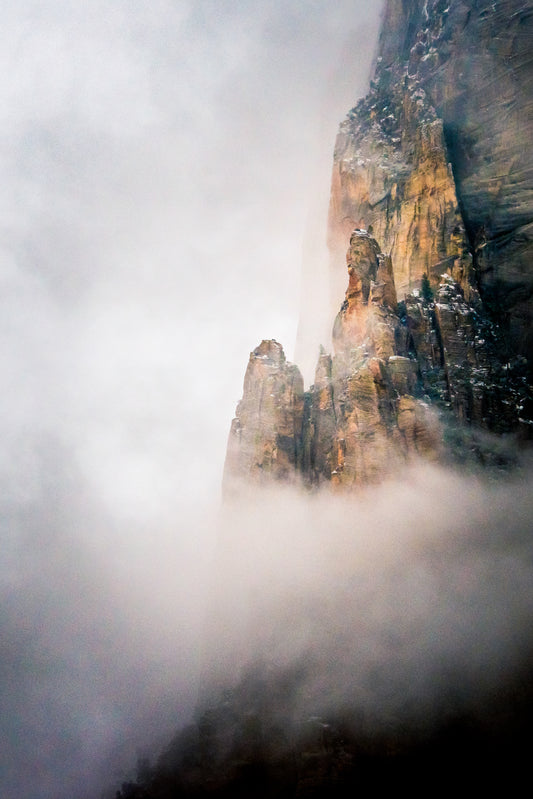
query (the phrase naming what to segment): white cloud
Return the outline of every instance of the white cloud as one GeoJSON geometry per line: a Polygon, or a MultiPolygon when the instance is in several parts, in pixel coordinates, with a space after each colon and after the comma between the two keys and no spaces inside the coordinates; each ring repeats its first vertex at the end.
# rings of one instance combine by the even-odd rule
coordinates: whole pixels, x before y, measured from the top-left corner
{"type": "Polygon", "coordinates": [[[329,167],[337,123],[365,87],[371,51],[353,53],[352,44],[366,19],[375,32],[378,8],[350,0],[305,3],[127,1],[78,3],[21,1],[0,3],[0,286],[3,385],[0,422],[4,451],[0,464],[4,553],[0,580],[6,650],[3,691],[9,697],[2,797],[28,799],[69,796],[98,770],[95,763],[137,717],[146,720],[174,696],[175,715],[190,708],[205,567],[214,543],[209,507],[217,503],[227,435],[250,351],[265,336],[282,340],[291,358],[298,315],[302,242],[310,202],[318,195],[325,209],[329,191],[329,167]],[[49,747],[32,782],[26,765],[46,737],[49,747]]]}

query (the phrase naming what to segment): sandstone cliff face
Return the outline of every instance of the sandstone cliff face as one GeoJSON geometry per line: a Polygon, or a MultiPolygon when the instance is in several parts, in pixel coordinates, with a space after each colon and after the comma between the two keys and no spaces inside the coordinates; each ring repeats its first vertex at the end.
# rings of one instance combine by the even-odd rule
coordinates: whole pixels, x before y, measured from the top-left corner
{"type": "Polygon", "coordinates": [[[369,227],[384,249],[393,258],[396,288],[401,299],[421,285],[422,276],[426,273],[436,283],[443,271],[449,271],[467,289],[471,262],[451,168],[448,162],[441,121],[436,119],[423,94],[406,91],[390,92],[377,88],[343,123],[336,143],[330,212],[329,237],[335,281],[340,258],[339,250],[345,246],[346,237],[355,226],[369,227]]]}
{"type": "Polygon", "coordinates": [[[459,1],[390,0],[386,5],[375,74],[369,91],[341,125],[335,148],[328,239],[332,256],[332,296],[338,300],[332,336],[333,354],[321,351],[313,384],[305,394],[297,368],[287,364],[279,344],[266,341],[252,354],[245,381],[244,394],[231,430],[224,483],[237,478],[297,480],[310,487],[324,483],[346,489],[396,474],[411,458],[499,461],[500,455],[483,443],[482,431],[511,435],[516,443],[528,439],[533,428],[532,398],[533,330],[533,160],[531,155],[533,78],[527,44],[533,31],[533,4],[518,2],[464,4],[459,1]]]}
{"type": "Polygon", "coordinates": [[[262,342],[251,354],[245,377],[243,399],[239,404],[231,428],[228,444],[225,471],[225,485],[227,490],[231,490],[232,483],[242,478],[260,483],[265,479],[291,481],[295,474],[301,440],[303,408],[303,380],[297,367],[287,362],[281,345],[274,340],[262,342]]]}
{"type": "Polygon", "coordinates": [[[350,113],[340,129],[335,155],[330,214],[330,241],[334,287],[339,284],[339,255],[351,227],[371,225],[384,251],[392,254],[399,297],[417,287],[424,271],[434,283],[445,270],[459,282],[467,295],[472,284],[506,329],[510,351],[529,357],[533,343],[533,270],[533,152],[530,144],[533,134],[533,64],[530,57],[533,28],[533,4],[519,0],[466,3],[459,0],[388,0],[385,8],[376,69],[370,92],[350,113]]]}
{"type": "Polygon", "coordinates": [[[364,229],[356,229],[351,236],[347,257],[349,279],[345,299],[335,321],[333,332],[334,356],[322,354],[319,360],[314,384],[308,393],[307,412],[303,434],[305,459],[302,464],[302,474],[313,485],[327,479],[339,487],[378,481],[395,472],[413,455],[421,453],[429,457],[437,457],[439,450],[439,422],[419,390],[416,362],[408,356],[402,343],[391,260],[381,253],[378,243],[364,229]]]}
{"type": "Polygon", "coordinates": [[[506,361],[507,346],[500,330],[491,319],[473,288],[468,301],[460,284],[445,272],[434,292],[427,277],[422,279],[422,289],[397,302],[392,258],[383,255],[376,240],[363,228],[352,232],[347,257],[348,287],[333,329],[334,355],[321,351],[313,385],[304,393],[300,371],[286,361],[280,343],[265,340],[252,352],[244,383],[244,393],[231,427],[224,476],[225,492],[239,491],[244,483],[296,482],[309,487],[326,484],[338,489],[349,489],[400,473],[404,465],[416,458],[441,461],[474,459],[484,464],[501,465],[501,453],[476,437],[476,430],[515,434],[515,441],[529,437],[531,392],[523,356],[506,361]]]}

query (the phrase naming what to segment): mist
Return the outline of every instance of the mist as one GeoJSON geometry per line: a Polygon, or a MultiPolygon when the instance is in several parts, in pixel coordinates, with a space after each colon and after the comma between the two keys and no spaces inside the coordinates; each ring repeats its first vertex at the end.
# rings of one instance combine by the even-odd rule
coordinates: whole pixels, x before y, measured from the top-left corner
{"type": "MultiPolygon", "coordinates": [[[[492,482],[439,469],[412,469],[398,480],[348,498],[280,491],[242,498],[239,508],[221,507],[220,489],[227,436],[242,384],[248,354],[263,338],[276,337],[292,360],[301,302],[317,303],[327,267],[325,231],[332,152],[338,123],[366,90],[382,6],[353,0],[335,3],[237,2],[93,2],[82,8],[59,0],[22,2],[2,6],[0,171],[2,179],[0,256],[2,357],[2,480],[0,792],[4,799],[92,799],[133,775],[138,753],[153,757],[192,716],[208,687],[233,681],[257,660],[306,666],[301,696],[291,713],[328,712],[345,705],[363,708],[370,723],[423,717],[453,693],[462,703],[505,682],[528,654],[532,607],[530,472],[492,482]]],[[[314,353],[325,332],[300,331],[307,382],[314,353]]]]}
{"type": "Polygon", "coordinates": [[[323,219],[315,257],[322,264],[332,151],[338,123],[367,86],[381,8],[353,0],[336,3],[214,2],[207,0],[73,4],[61,1],[1,3],[0,253],[2,368],[2,556],[0,565],[2,673],[0,792],[5,799],[85,799],[131,774],[139,750],[152,755],[191,714],[196,704],[204,624],[219,524],[220,485],[229,425],[240,393],[248,353],[263,337],[277,337],[292,358],[301,296],[302,256],[312,219],[323,219]]]}
{"type": "Polygon", "coordinates": [[[203,682],[217,686],[235,685],[255,663],[278,670],[301,669],[300,684],[292,707],[283,707],[284,718],[304,720],[314,715],[330,721],[346,711],[356,715],[364,732],[411,728],[430,730],[451,713],[481,713],[529,668],[532,644],[533,590],[531,468],[525,463],[516,474],[493,478],[420,463],[411,465],[397,478],[347,497],[328,491],[300,494],[294,489],[261,492],[223,510],[216,586],[211,608],[210,663],[203,682]]]}

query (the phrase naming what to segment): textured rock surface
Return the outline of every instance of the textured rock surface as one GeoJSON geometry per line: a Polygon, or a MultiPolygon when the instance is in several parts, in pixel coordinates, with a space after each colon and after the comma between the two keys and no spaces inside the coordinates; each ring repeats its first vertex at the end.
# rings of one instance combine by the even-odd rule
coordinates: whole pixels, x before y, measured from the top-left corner
{"type": "Polygon", "coordinates": [[[336,146],[330,214],[330,238],[334,292],[338,296],[340,252],[352,226],[371,226],[384,251],[392,253],[399,299],[417,286],[424,271],[436,282],[444,270],[460,283],[468,298],[468,286],[471,281],[505,327],[511,351],[529,357],[533,346],[533,271],[531,264],[533,253],[533,64],[530,53],[533,30],[533,3],[520,0],[466,3],[459,0],[387,0],[375,74],[370,93],[350,113],[341,127],[336,146]]]}
{"type": "MultiPolygon", "coordinates": [[[[506,439],[516,448],[532,431],[533,308],[532,34],[533,4],[511,0],[387,0],[375,78],[370,91],[341,126],[335,153],[330,220],[335,305],[332,354],[321,349],[313,384],[305,393],[298,369],[287,362],[278,342],[265,341],[251,354],[240,403],[230,432],[224,480],[228,491],[255,482],[294,481],[344,490],[398,473],[415,457],[500,466],[510,464],[506,439]]],[[[116,799],[167,799],[172,796],[347,797],[403,791],[423,795],[436,783],[451,795],[461,784],[475,795],[502,785],[508,795],[520,795],[531,771],[532,652],[527,612],[517,603],[518,626],[508,624],[493,562],[517,579],[517,591],[527,593],[527,512],[520,511],[524,540],[517,538],[515,507],[498,508],[483,500],[482,515],[457,525],[452,514],[457,494],[444,488],[442,504],[434,501],[442,488],[440,477],[423,514],[415,497],[417,552],[424,552],[429,570],[424,570],[398,537],[402,558],[381,584],[365,564],[346,581],[338,616],[327,613],[341,580],[328,581],[310,620],[328,626],[327,646],[309,647],[309,617],[301,641],[294,621],[303,610],[298,602],[283,602],[283,625],[304,657],[291,668],[255,665],[200,711],[193,724],[178,734],[138,783],[124,784],[116,799]],[[361,624],[351,628],[348,678],[353,706],[343,692],[340,719],[330,698],[339,696],[337,636],[353,622],[350,606],[361,624]],[[385,586],[395,586],[398,571],[414,591],[391,595],[396,612],[375,639],[364,634],[388,618],[385,586]],[[402,672],[399,711],[395,717],[394,686],[379,676],[381,660],[402,672]],[[385,704],[384,723],[375,727],[366,701],[376,693],[385,704]],[[439,548],[432,515],[439,507],[450,517],[439,548]],[[441,704],[433,699],[422,666],[425,659],[442,695],[441,704]],[[358,602],[357,585],[378,585],[370,603],[358,602]],[[521,648],[519,667],[506,675],[506,656],[515,647],[521,648]],[[456,525],[458,570],[446,566],[456,525]],[[464,646],[467,636],[480,659],[472,666],[464,646]],[[369,685],[359,679],[366,656],[371,662],[369,685]],[[414,708],[424,711],[423,725],[408,720],[414,708]],[[452,650],[448,661],[434,645],[441,640],[452,650]],[[422,691],[423,701],[408,699],[412,683],[422,691]],[[479,538],[479,550],[467,557],[473,540],[479,538]],[[459,636],[448,638],[446,618],[459,636]],[[465,626],[468,608],[474,614],[472,627],[465,626]],[[434,532],[418,540],[418,527],[434,532]],[[496,650],[486,647],[502,631],[496,650]],[[498,534],[483,539],[481,527],[498,534]]],[[[268,634],[267,614],[261,610],[253,626],[268,634]]],[[[322,558],[316,572],[328,571],[322,558]]]]}
{"type": "Polygon", "coordinates": [[[441,272],[447,269],[466,286],[471,261],[459,208],[452,171],[447,159],[442,126],[426,103],[423,93],[387,90],[378,87],[348,117],[342,125],[336,144],[330,212],[329,234],[335,278],[340,260],[339,249],[345,246],[346,235],[356,226],[368,227],[393,260],[396,288],[400,299],[421,285],[422,276],[425,272],[436,281],[441,272]],[[381,121],[376,121],[376,114],[385,115],[381,121]]]}
{"type": "Polygon", "coordinates": [[[439,455],[439,421],[422,397],[415,360],[403,353],[400,317],[396,314],[396,293],[391,260],[380,252],[379,244],[363,229],[357,229],[351,234],[347,258],[349,280],[345,299],[336,318],[333,331],[334,356],[321,355],[314,384],[308,393],[307,410],[303,434],[306,459],[301,466],[305,478],[313,484],[330,479],[334,485],[350,485],[377,481],[396,471],[413,455],[422,453],[429,458],[439,455]]]}
{"type": "Polygon", "coordinates": [[[231,427],[225,471],[225,486],[236,485],[241,477],[246,480],[293,479],[297,476],[306,484],[315,485],[327,481],[336,486],[349,486],[376,482],[395,472],[414,455],[436,458],[440,455],[442,433],[439,418],[424,395],[416,358],[406,350],[405,325],[398,316],[391,260],[383,256],[376,240],[363,230],[355,230],[351,237],[347,255],[348,283],[345,300],[336,319],[333,332],[335,355],[322,353],[319,359],[314,384],[304,395],[302,382],[296,367],[287,364],[280,345],[273,341],[264,341],[251,355],[244,383],[244,393],[231,427]]]}
{"type": "Polygon", "coordinates": [[[294,477],[301,437],[303,409],[303,380],[297,367],[287,362],[281,345],[274,340],[262,342],[251,354],[245,377],[243,399],[239,404],[231,428],[228,445],[224,479],[225,490],[231,491],[233,481],[241,477],[260,483],[265,478],[289,481],[294,477]]]}
{"type": "Polygon", "coordinates": [[[510,457],[475,435],[477,430],[512,435],[515,442],[529,437],[531,428],[531,391],[526,360],[521,355],[509,360],[506,339],[472,286],[467,301],[463,287],[447,273],[441,275],[438,287],[433,291],[427,278],[421,281],[423,287],[397,304],[392,260],[381,253],[377,241],[361,228],[353,231],[347,255],[348,288],[333,328],[334,354],[320,353],[314,383],[306,393],[297,367],[287,363],[280,344],[265,340],[251,355],[244,383],[244,393],[230,431],[224,481],[226,489],[238,491],[243,482],[299,481],[308,486],[324,484],[345,488],[377,482],[402,471],[403,466],[414,458],[472,461],[499,466],[510,457]]]}
{"type": "Polygon", "coordinates": [[[369,91],[341,124],[335,148],[329,223],[333,295],[337,300],[332,338],[333,354],[321,353],[313,385],[304,395],[300,380],[287,381],[284,357],[275,342],[263,342],[261,354],[254,354],[247,373],[244,394],[230,437],[226,475],[280,478],[297,475],[308,486],[325,482],[346,487],[377,481],[400,470],[412,457],[478,459],[482,464],[500,461],[482,441],[481,431],[510,435],[516,443],[532,437],[533,293],[533,155],[533,78],[530,45],[533,33],[533,4],[509,0],[496,3],[429,0],[389,0],[386,5],[374,78],[369,91]],[[348,288],[343,262],[347,242],[348,288]]]}

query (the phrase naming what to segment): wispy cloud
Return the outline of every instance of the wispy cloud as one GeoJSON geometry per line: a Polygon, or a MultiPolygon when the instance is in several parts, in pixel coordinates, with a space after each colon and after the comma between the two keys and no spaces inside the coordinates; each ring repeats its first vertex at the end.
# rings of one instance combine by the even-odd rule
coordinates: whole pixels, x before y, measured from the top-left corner
{"type": "Polygon", "coordinates": [[[215,533],[210,507],[217,504],[228,427],[241,387],[248,352],[266,335],[281,339],[290,353],[297,321],[302,243],[310,200],[318,196],[327,204],[330,161],[337,122],[365,89],[379,9],[351,0],[337,3],[181,2],[22,2],[2,4],[0,40],[0,328],[3,389],[1,398],[2,562],[0,566],[3,707],[0,791],[5,799],[42,799],[92,795],[102,757],[123,763],[115,748],[122,739],[130,749],[176,725],[190,709],[197,676],[198,638],[207,567],[215,533]]]}

